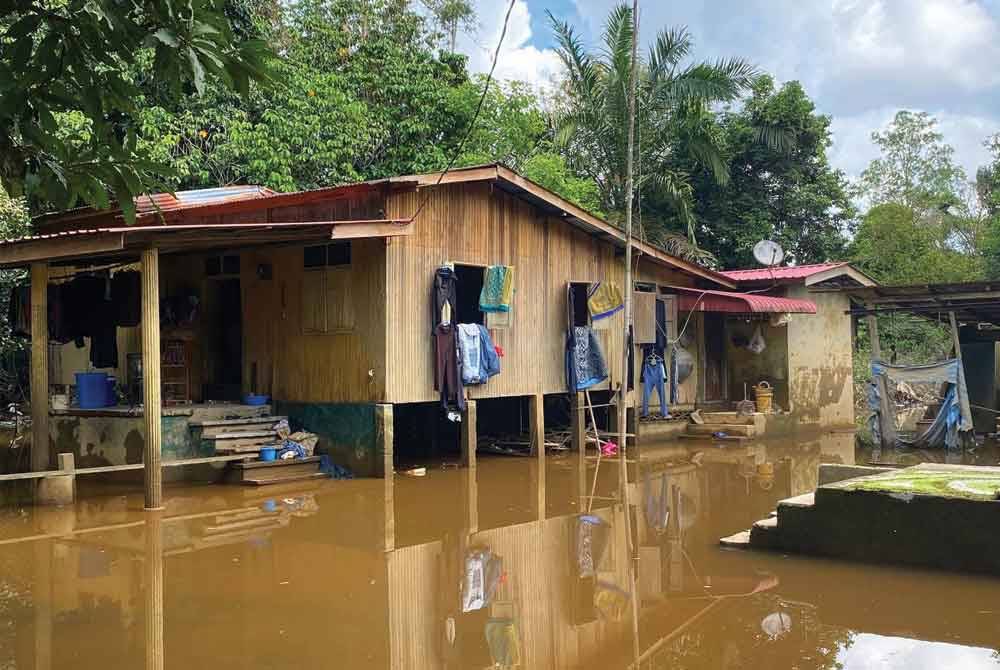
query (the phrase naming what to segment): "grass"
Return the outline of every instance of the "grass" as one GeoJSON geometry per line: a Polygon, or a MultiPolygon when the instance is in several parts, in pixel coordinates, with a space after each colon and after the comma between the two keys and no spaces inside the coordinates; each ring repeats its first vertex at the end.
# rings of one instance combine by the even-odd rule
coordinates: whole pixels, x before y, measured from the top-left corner
{"type": "Polygon", "coordinates": [[[996,500],[1000,494],[1000,471],[984,471],[978,468],[951,470],[912,467],[895,471],[844,482],[832,486],[836,488],[853,491],[867,491],[904,494],[909,493],[970,500],[996,500]]]}

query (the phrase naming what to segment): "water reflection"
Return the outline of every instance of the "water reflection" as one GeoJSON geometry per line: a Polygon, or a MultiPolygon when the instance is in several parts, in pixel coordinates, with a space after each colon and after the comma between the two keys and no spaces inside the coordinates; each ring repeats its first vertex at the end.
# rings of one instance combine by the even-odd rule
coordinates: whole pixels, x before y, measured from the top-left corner
{"type": "MultiPolygon", "coordinates": [[[[604,462],[591,498],[595,462],[568,455],[550,458],[542,473],[533,459],[483,458],[476,469],[430,468],[426,477],[308,483],[276,490],[220,487],[173,489],[162,514],[143,513],[141,496],[90,498],[69,509],[5,510],[0,517],[0,668],[466,668],[625,668],[632,662],[632,629],[624,510],[615,500],[617,465],[604,462]]],[[[978,668],[1000,666],[1000,581],[983,578],[720,550],[716,541],[766,515],[779,499],[813,488],[819,462],[854,462],[853,435],[831,435],[798,443],[764,442],[735,447],[668,444],[647,448],[629,475],[637,536],[640,663],[642,668],[978,668]]]]}

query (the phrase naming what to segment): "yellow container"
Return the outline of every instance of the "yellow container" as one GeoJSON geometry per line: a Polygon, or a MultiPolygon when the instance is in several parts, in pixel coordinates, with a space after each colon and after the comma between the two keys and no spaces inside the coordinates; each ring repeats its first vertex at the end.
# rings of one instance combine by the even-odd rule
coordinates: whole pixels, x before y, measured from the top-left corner
{"type": "Polygon", "coordinates": [[[757,411],[763,413],[771,413],[773,408],[773,389],[769,382],[762,380],[759,384],[753,387],[756,399],[757,411]]]}

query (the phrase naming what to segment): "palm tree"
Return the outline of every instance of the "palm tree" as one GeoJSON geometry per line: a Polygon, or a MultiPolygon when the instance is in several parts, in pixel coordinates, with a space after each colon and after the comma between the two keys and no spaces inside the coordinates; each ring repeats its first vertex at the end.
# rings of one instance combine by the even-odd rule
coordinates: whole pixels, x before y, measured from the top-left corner
{"type": "MultiPolygon", "coordinates": [[[[712,260],[711,255],[696,246],[692,188],[687,173],[676,165],[689,162],[710,170],[720,185],[728,182],[728,167],[712,106],[733,101],[750,88],[758,74],[756,67],[738,57],[714,62],[688,62],[694,43],[685,26],[661,30],[638,69],[636,117],[638,175],[636,181],[637,193],[657,196],[669,203],[687,236],[662,232],[652,240],[667,247],[671,252],[701,261],[712,260]]],[[[625,168],[627,140],[627,94],[631,62],[630,46],[633,32],[632,9],[621,4],[609,15],[603,37],[603,46],[597,54],[588,53],[573,28],[548,13],[558,44],[558,52],[566,70],[563,98],[553,120],[556,140],[573,169],[592,178],[599,186],[604,211],[622,216],[625,200],[625,168]]],[[[762,131],[761,138],[770,143],[780,143],[782,134],[762,131]]]]}

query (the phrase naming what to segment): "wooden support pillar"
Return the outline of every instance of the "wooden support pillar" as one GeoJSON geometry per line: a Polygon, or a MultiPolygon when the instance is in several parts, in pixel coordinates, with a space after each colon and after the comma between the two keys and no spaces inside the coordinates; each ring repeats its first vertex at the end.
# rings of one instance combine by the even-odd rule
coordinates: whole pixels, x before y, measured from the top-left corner
{"type": "Polygon", "coordinates": [[[871,346],[871,356],[872,360],[881,360],[881,351],[877,320],[877,316],[874,314],[868,314],[866,317],[869,333],[871,346]]]}
{"type": "Polygon", "coordinates": [[[145,669],[150,670],[164,670],[164,618],[163,605],[164,601],[163,566],[162,511],[151,510],[146,512],[145,535],[144,586],[145,624],[144,628],[145,656],[145,669]]]}
{"type": "Polygon", "coordinates": [[[159,284],[158,249],[144,249],[141,260],[142,304],[141,330],[144,407],[143,411],[146,434],[146,443],[144,451],[144,473],[145,507],[150,510],[162,508],[161,447],[162,443],[160,346],[159,284]]]}
{"type": "Polygon", "coordinates": [[[540,394],[529,395],[529,426],[531,454],[536,457],[536,474],[535,478],[536,492],[536,510],[538,519],[545,519],[546,495],[546,460],[544,414],[544,396],[540,394]]]}
{"type": "Polygon", "coordinates": [[[461,459],[463,467],[470,468],[475,468],[477,464],[477,459],[476,455],[478,443],[477,440],[477,405],[475,400],[466,400],[466,408],[463,414],[460,430],[461,432],[461,459]]]}
{"type": "Polygon", "coordinates": [[[53,540],[46,538],[34,541],[35,584],[32,589],[32,603],[34,614],[34,670],[52,670],[53,621],[52,584],[52,554],[53,540]]]}
{"type": "Polygon", "coordinates": [[[586,397],[584,393],[576,393],[571,396],[571,432],[572,446],[576,454],[576,474],[574,478],[575,496],[578,502],[578,509],[582,511],[585,507],[587,502],[585,497],[588,493],[587,486],[586,438],[587,434],[586,397]]]}
{"type": "Polygon", "coordinates": [[[47,290],[49,270],[47,263],[37,262],[31,265],[30,273],[31,289],[31,357],[30,382],[32,433],[31,465],[34,472],[48,470],[50,461],[48,420],[49,416],[48,320],[47,290]]]}
{"type": "Polygon", "coordinates": [[[392,404],[377,404],[375,408],[376,434],[375,442],[378,474],[383,478],[383,524],[384,536],[383,547],[386,552],[392,552],[395,548],[395,517],[394,494],[394,413],[392,404]]]}
{"type": "Polygon", "coordinates": [[[466,529],[467,535],[471,536],[479,533],[478,498],[478,488],[477,469],[474,467],[470,467],[463,470],[463,493],[465,505],[466,517],[466,529]]]}
{"type": "Polygon", "coordinates": [[[392,404],[375,404],[375,444],[376,460],[375,469],[378,476],[391,477],[394,470],[394,416],[392,404]]]}

